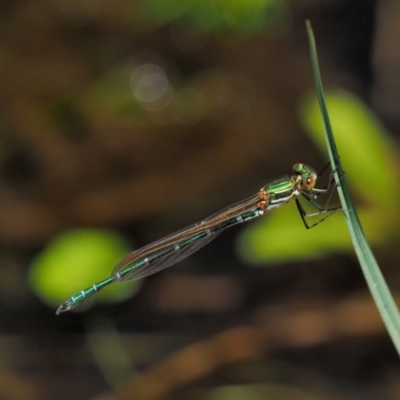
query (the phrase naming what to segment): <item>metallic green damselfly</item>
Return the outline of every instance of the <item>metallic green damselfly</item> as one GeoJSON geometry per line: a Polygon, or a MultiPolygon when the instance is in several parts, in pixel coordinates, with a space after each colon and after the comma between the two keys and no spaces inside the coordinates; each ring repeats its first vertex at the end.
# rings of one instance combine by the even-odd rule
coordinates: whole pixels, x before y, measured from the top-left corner
{"type": "Polygon", "coordinates": [[[318,205],[315,200],[319,195],[329,193],[329,185],[322,189],[316,189],[317,175],[312,168],[301,163],[296,163],[293,167],[293,172],[291,176],[273,182],[261,188],[257,194],[222,210],[200,222],[188,227],[131,253],[117,264],[108,278],[93,285],[70,298],[59,306],[56,312],[58,314],[72,309],[110,284],[139,279],[148,276],[168,267],[187,257],[208,243],[228,227],[262,216],[266,212],[294,200],[295,201],[304,224],[307,229],[314,227],[340,209],[340,207],[327,209],[333,192],[330,193],[324,206],[318,205]],[[301,195],[319,211],[310,214],[306,212],[297,198],[301,195]],[[306,218],[316,216],[326,212],[326,217],[311,225],[307,223],[306,218]]]}

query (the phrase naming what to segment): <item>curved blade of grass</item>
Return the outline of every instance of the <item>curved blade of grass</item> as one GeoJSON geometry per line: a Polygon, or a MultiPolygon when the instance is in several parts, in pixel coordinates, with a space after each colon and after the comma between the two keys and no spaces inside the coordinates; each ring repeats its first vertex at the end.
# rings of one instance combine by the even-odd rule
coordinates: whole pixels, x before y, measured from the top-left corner
{"type": "Polygon", "coordinates": [[[400,354],[400,321],[398,309],[366,239],[361,226],[353,201],[351,197],[343,170],[339,160],[339,155],[336,146],[324,97],[324,93],[319,68],[315,40],[310,22],[306,21],[307,29],[309,40],[312,64],[318,99],[322,116],[329,157],[334,174],[335,181],[337,184],[339,196],[355,251],[371,293],[398,353],[400,354]]]}

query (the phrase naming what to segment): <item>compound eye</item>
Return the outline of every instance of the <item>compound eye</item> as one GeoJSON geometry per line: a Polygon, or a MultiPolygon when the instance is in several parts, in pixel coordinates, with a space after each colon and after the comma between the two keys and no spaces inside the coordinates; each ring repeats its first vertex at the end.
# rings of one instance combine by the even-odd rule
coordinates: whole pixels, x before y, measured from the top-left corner
{"type": "Polygon", "coordinates": [[[293,171],[297,174],[301,174],[302,170],[303,172],[304,166],[302,163],[295,163],[292,168],[293,168],[293,171]]]}
{"type": "Polygon", "coordinates": [[[315,187],[317,179],[317,175],[315,173],[311,173],[309,177],[307,177],[303,183],[303,186],[308,189],[313,189],[315,187]]]}

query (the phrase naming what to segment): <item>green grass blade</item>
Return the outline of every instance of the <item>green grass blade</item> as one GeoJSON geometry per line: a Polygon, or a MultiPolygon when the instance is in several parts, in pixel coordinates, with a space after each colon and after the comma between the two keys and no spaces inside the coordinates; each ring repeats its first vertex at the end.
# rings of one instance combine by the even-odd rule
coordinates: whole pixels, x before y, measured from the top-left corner
{"type": "Polygon", "coordinates": [[[315,40],[310,21],[306,22],[309,40],[312,64],[318,99],[322,116],[329,157],[334,174],[335,180],[338,186],[338,192],[339,196],[355,251],[371,293],[394,344],[400,355],[400,321],[398,309],[366,239],[359,220],[354,203],[350,195],[346,179],[340,161],[333,134],[325,101],[324,94],[319,68],[315,40]]]}

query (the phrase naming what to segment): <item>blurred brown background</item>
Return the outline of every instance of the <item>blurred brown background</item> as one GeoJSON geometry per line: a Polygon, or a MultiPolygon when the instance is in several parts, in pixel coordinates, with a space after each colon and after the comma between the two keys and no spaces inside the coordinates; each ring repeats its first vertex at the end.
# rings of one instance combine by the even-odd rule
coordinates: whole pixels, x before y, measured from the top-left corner
{"type": "MultiPolygon", "coordinates": [[[[55,235],[73,227],[111,228],[138,245],[145,245],[254,193],[262,185],[289,172],[293,162],[303,161],[320,168],[326,163],[302,130],[298,116],[299,100],[314,90],[304,20],[310,18],[316,35],[325,87],[342,87],[359,95],[380,117],[395,139],[399,131],[400,6],[395,0],[317,1],[265,1],[260,24],[254,27],[235,23],[200,24],[210,6],[209,20],[230,7],[239,16],[244,3],[238,1],[219,9],[206,1],[198,19],[194,16],[201,6],[183,13],[178,2],[123,0],[112,1],[20,0],[0,4],[0,399],[62,399],[117,398],[146,399],[400,399],[400,361],[375,309],[353,253],[273,268],[250,268],[237,258],[233,243],[242,226],[229,230],[206,248],[180,264],[146,280],[138,295],[126,302],[110,306],[95,306],[85,313],[69,313],[56,318],[53,309],[43,304],[30,289],[26,277],[30,262],[55,235]]],[[[374,248],[383,268],[396,275],[398,248],[391,254],[374,248]]]]}

